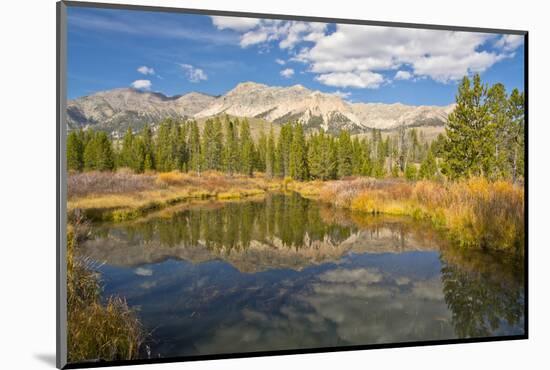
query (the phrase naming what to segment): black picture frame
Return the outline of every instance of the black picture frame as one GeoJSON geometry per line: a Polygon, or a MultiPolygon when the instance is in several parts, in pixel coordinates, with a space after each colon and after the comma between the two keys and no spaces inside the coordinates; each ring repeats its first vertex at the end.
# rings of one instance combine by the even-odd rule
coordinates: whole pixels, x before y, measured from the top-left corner
{"type": "Polygon", "coordinates": [[[57,327],[56,338],[56,367],[62,369],[69,369],[181,362],[256,357],[333,352],[442,345],[522,340],[529,339],[529,262],[529,218],[529,95],[528,91],[529,73],[529,32],[525,30],[467,27],[458,26],[364,20],[277,14],[225,11],[206,9],[199,9],[74,1],[59,1],[56,5],[57,32],[56,93],[57,131],[56,154],[56,263],[56,283],[57,301],[56,322],[57,327]],[[524,288],[525,299],[524,312],[524,334],[516,335],[474,338],[418,341],[333,347],[230,353],[193,356],[182,356],[166,358],[72,363],[67,363],[67,341],[66,284],[66,232],[67,214],[66,210],[67,192],[67,165],[65,156],[67,127],[66,123],[67,89],[66,83],[67,49],[67,24],[66,12],[68,7],[130,10],[156,12],[272,19],[364,25],[419,29],[457,31],[483,33],[512,34],[524,36],[524,56],[525,132],[525,165],[524,198],[525,215],[524,288]]]}

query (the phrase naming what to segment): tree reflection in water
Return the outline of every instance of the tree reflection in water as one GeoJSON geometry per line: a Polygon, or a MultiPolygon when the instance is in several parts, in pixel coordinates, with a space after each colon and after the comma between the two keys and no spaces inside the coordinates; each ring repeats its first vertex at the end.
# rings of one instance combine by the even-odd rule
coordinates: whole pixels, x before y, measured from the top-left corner
{"type": "Polygon", "coordinates": [[[94,238],[83,244],[82,252],[97,261],[106,263],[102,268],[106,294],[124,295],[130,304],[139,307],[139,314],[148,328],[154,328],[153,354],[165,356],[399,342],[519,334],[523,333],[524,299],[522,261],[479,253],[461,251],[448,245],[432,228],[409,219],[372,216],[335,209],[295,194],[271,194],[262,199],[224,203],[208,202],[190,203],[131,223],[95,225],[93,229],[94,238]]]}

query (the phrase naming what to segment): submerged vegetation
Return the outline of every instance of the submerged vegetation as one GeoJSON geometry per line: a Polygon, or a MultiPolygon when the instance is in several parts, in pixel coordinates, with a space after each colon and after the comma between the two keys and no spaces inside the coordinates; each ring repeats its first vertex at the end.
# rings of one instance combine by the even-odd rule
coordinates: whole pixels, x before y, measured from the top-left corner
{"type": "Polygon", "coordinates": [[[69,226],[67,234],[67,309],[68,325],[67,329],[68,362],[77,362],[96,359],[107,360],[128,360],[137,358],[139,349],[144,337],[144,331],[134,312],[128,306],[125,300],[119,297],[110,297],[103,303],[100,298],[101,289],[98,276],[94,271],[91,261],[78,256],[75,250],[78,244],[80,223],[75,226],[69,226]]]}

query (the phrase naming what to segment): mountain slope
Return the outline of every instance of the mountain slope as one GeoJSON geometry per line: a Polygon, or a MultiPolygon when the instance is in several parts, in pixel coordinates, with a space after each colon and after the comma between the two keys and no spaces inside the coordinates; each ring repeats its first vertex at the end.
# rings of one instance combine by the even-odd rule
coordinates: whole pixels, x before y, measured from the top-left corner
{"type": "Polygon", "coordinates": [[[69,127],[73,128],[90,126],[110,131],[123,130],[130,125],[136,129],[147,123],[155,123],[166,118],[184,119],[193,117],[199,111],[204,108],[217,98],[207,95],[193,92],[182,96],[167,97],[162,94],[142,91],[128,88],[121,88],[102,92],[69,101],[67,110],[69,127]]]}
{"type": "Polygon", "coordinates": [[[393,129],[402,125],[409,126],[443,126],[453,106],[413,106],[401,104],[361,103],[350,103],[335,95],[311,90],[299,85],[287,87],[270,86],[252,82],[245,82],[239,84],[224,95],[216,97],[194,92],[181,96],[167,97],[159,93],[145,92],[133,89],[118,89],[106,91],[69,101],[68,108],[68,116],[69,128],[92,126],[101,129],[120,132],[130,125],[136,129],[147,123],[156,123],[165,118],[185,119],[190,118],[200,119],[225,114],[240,117],[256,118],[277,124],[292,121],[297,121],[304,125],[306,129],[323,130],[333,132],[346,129],[356,133],[366,132],[369,128],[393,129]]]}

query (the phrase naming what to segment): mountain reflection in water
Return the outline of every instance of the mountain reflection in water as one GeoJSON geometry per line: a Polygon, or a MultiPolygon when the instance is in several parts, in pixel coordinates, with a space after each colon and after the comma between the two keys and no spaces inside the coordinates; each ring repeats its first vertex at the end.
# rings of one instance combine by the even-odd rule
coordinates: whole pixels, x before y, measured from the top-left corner
{"type": "Polygon", "coordinates": [[[481,253],[464,255],[444,243],[433,230],[410,220],[368,216],[337,210],[297,195],[269,194],[265,199],[239,202],[187,204],[132,223],[93,226],[93,238],[83,244],[82,253],[99,262],[105,263],[101,268],[105,296],[116,294],[124,296],[137,311],[146,328],[152,332],[149,346],[154,357],[161,357],[305,348],[523,334],[524,298],[521,261],[506,261],[481,253]]]}

